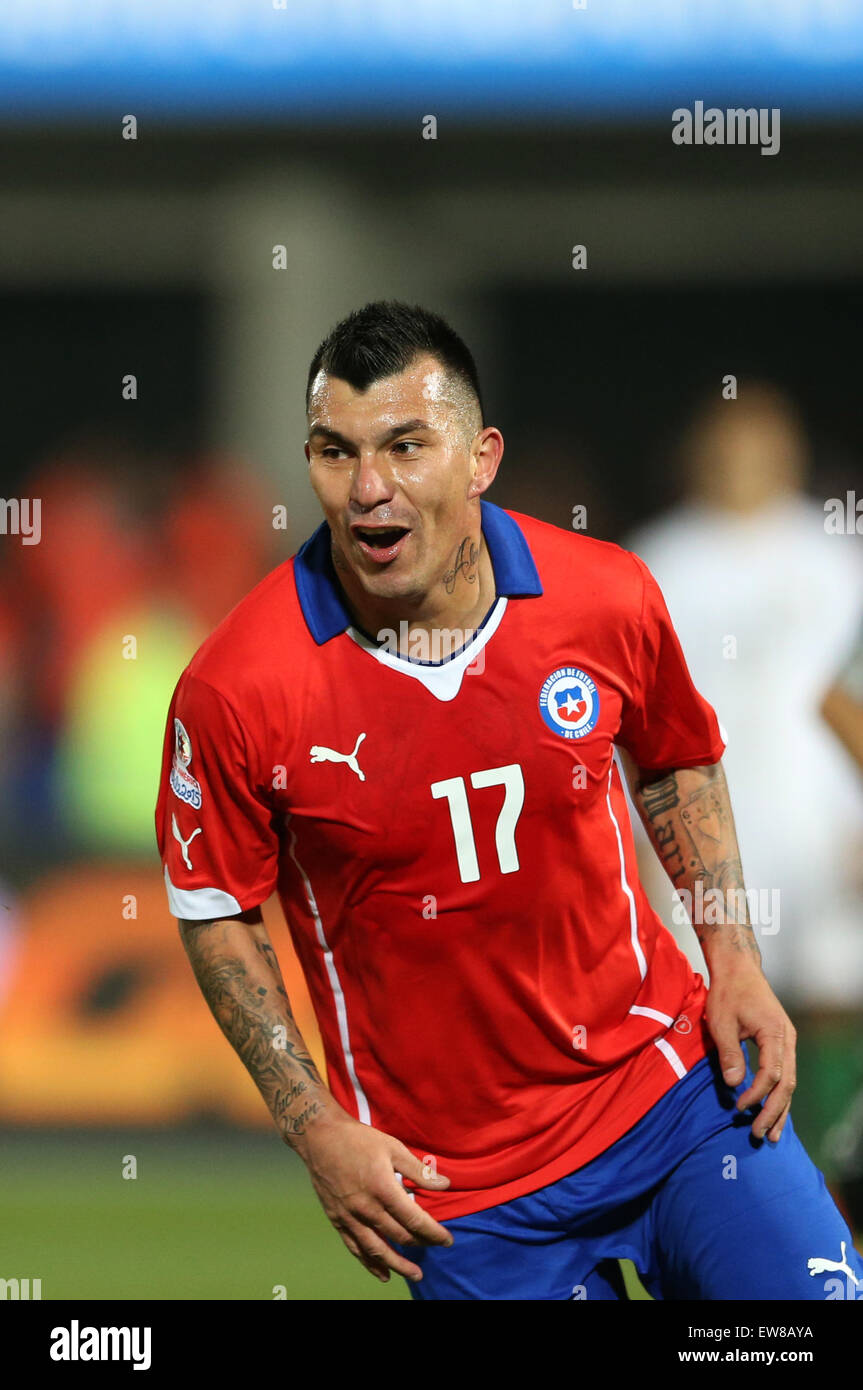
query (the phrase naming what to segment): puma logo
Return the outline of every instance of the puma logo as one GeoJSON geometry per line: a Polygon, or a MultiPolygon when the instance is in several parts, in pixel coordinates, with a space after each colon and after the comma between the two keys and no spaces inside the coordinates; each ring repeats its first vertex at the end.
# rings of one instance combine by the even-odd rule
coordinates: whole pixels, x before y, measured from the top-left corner
{"type": "Polygon", "coordinates": [[[844,1272],[852,1279],[857,1286],[860,1282],[846,1262],[846,1244],[843,1240],[840,1247],[842,1259],[840,1263],[821,1257],[810,1258],[807,1262],[811,1277],[822,1273],[831,1272],[844,1272]]]}
{"type": "Polygon", "coordinates": [[[361,743],[366,737],[366,733],[361,733],[358,737],[354,749],[350,754],[341,753],[327,747],[315,745],[310,748],[310,759],[311,763],[330,762],[345,762],[357,775],[360,781],[365,781],[365,775],[357,763],[357,752],[361,743]]]}
{"type": "Polygon", "coordinates": [[[172,824],[173,836],[180,844],[185,865],[187,869],[192,870],[193,866],[189,858],[188,851],[188,847],[197,834],[203,833],[201,826],[194,830],[188,839],[184,840],[180,833],[175,814],[172,813],[172,824]]]}

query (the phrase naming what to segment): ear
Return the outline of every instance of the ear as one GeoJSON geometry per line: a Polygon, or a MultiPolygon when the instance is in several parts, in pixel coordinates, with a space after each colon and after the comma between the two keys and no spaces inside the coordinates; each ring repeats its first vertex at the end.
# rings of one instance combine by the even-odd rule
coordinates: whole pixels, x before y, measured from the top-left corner
{"type": "Polygon", "coordinates": [[[471,480],[467,494],[469,498],[478,497],[489,488],[494,480],[503,454],[504,446],[503,436],[496,427],[490,426],[478,433],[473,445],[471,459],[471,480]]]}

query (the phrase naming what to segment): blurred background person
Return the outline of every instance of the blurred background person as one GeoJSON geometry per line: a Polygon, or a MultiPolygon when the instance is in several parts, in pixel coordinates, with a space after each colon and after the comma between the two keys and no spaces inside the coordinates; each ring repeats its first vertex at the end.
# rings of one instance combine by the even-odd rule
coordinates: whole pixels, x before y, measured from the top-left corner
{"type": "MultiPolygon", "coordinates": [[[[697,409],[681,441],[678,457],[685,495],[679,504],[629,535],[625,543],[645,559],[662,587],[695,680],[716,709],[729,737],[726,756],[751,911],[766,974],[801,1032],[799,1101],[794,1102],[802,1133],[822,1133],[863,1074],[863,786],[820,717],[824,686],[849,644],[863,601],[863,561],[857,535],[827,533],[824,506],[805,493],[811,476],[810,450],[800,413],[785,393],[769,383],[746,381],[735,400],[714,399],[697,409]]],[[[702,959],[693,933],[673,919],[671,897],[651,865],[651,896],[693,963],[702,959]]]]}
{"type": "MultiPolygon", "coordinates": [[[[863,1228],[863,1085],[844,1112],[825,1134],[824,1147],[825,1160],[835,1179],[838,1197],[850,1222],[857,1228],[863,1228]]],[[[855,763],[863,777],[863,623],[861,623],[855,644],[824,695],[821,706],[822,716],[855,763]]],[[[861,949],[863,951],[863,920],[860,921],[861,949]]]]}

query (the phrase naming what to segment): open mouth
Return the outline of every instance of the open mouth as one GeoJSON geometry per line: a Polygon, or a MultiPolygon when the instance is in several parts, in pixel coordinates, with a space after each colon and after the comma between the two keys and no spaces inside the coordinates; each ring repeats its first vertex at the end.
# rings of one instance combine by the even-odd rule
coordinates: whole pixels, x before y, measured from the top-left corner
{"type": "Polygon", "coordinates": [[[362,541],[376,549],[384,549],[392,546],[407,533],[407,528],[402,527],[380,528],[369,528],[357,527],[354,532],[362,541]]]}
{"type": "Polygon", "coordinates": [[[398,526],[391,527],[375,526],[353,526],[352,534],[360,547],[369,557],[381,563],[391,560],[397,555],[410,532],[409,528],[398,526]]]}

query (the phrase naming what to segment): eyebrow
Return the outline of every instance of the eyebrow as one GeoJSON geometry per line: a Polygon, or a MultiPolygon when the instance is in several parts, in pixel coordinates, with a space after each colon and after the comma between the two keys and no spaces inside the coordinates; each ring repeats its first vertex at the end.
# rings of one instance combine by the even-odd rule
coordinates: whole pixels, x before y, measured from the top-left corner
{"type": "MultiPolygon", "coordinates": [[[[395,425],[378,438],[378,445],[386,444],[404,433],[421,430],[429,431],[432,427],[427,422],[419,418],[415,418],[395,425]]],[[[318,424],[313,427],[309,435],[309,439],[319,436],[347,448],[354,448],[353,442],[339,432],[323,425],[318,424]]]]}

